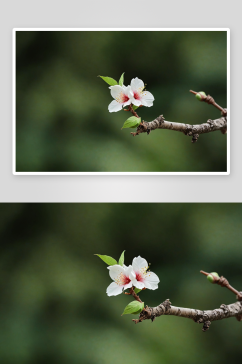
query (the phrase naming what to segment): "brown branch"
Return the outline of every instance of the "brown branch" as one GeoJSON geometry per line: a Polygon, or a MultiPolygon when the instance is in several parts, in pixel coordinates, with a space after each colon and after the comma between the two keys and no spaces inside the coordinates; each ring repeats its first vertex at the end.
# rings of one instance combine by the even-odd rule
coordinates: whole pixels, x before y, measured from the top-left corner
{"type": "Polygon", "coordinates": [[[199,95],[200,97],[200,101],[207,102],[205,103],[211,104],[215,107],[220,110],[222,115],[225,116],[227,116],[227,110],[223,108],[217,104],[212,96],[208,95],[206,95],[206,96],[199,92],[197,92],[190,90],[190,92],[196,95],[199,95]]]}
{"type": "Polygon", "coordinates": [[[134,111],[132,106],[134,105],[130,104],[128,109],[122,109],[125,111],[130,111],[135,117],[139,118],[138,114],[135,112],[135,109],[134,111]]]}
{"type": "Polygon", "coordinates": [[[149,319],[153,322],[155,318],[164,315],[172,315],[191,319],[197,323],[203,323],[203,331],[207,331],[210,326],[212,321],[220,320],[231,317],[235,317],[238,321],[242,321],[242,292],[238,291],[230,285],[227,279],[222,276],[220,277],[215,273],[208,273],[203,271],[199,271],[206,276],[213,276],[209,277],[211,282],[217,284],[223,287],[227,288],[235,294],[238,300],[238,302],[228,305],[222,304],[218,309],[203,311],[195,309],[172,306],[170,300],[168,299],[156,307],[152,307],[146,306],[141,312],[138,319],[132,319],[136,324],[145,320],[149,319]]]}
{"type": "Polygon", "coordinates": [[[213,283],[216,284],[220,285],[221,287],[225,287],[235,294],[238,300],[241,301],[242,301],[242,292],[240,292],[234,288],[230,285],[227,279],[222,276],[220,277],[218,277],[212,273],[208,273],[201,270],[200,273],[204,274],[206,276],[211,275],[213,278],[213,283]]]}
{"type": "Polygon", "coordinates": [[[135,293],[134,288],[133,286],[131,289],[130,287],[130,292],[134,298],[138,301],[142,303],[143,302],[137,294],[135,293]]]}
{"type": "Polygon", "coordinates": [[[218,119],[213,120],[209,119],[206,123],[195,125],[180,123],[166,121],[162,114],[154,120],[150,122],[143,121],[137,128],[136,132],[131,132],[132,135],[135,136],[146,132],[148,135],[152,130],[159,129],[166,129],[181,132],[188,136],[192,136],[192,142],[196,142],[199,135],[202,134],[220,130],[223,134],[226,133],[227,127],[227,117],[224,116],[218,119]]]}
{"type": "MultiPolygon", "coordinates": [[[[162,114],[154,120],[149,122],[142,121],[138,127],[137,126],[136,132],[131,132],[131,135],[136,136],[142,133],[146,133],[149,134],[151,130],[160,129],[165,129],[183,132],[185,135],[192,136],[192,143],[196,143],[200,134],[208,133],[213,131],[220,130],[223,134],[227,134],[227,109],[220,107],[211,96],[201,92],[196,92],[190,89],[190,92],[198,96],[199,100],[207,103],[212,105],[221,111],[222,117],[218,119],[213,120],[209,119],[206,123],[198,125],[194,125],[172,122],[166,121],[162,114]]],[[[137,113],[133,110],[132,103],[126,111],[131,111],[134,116],[138,117],[137,113]]]]}
{"type": "Polygon", "coordinates": [[[212,310],[203,311],[195,309],[187,308],[172,306],[170,301],[168,299],[156,307],[150,307],[146,306],[139,315],[139,319],[131,320],[137,323],[150,319],[153,322],[155,318],[164,315],[172,315],[192,319],[194,322],[203,324],[203,331],[207,331],[212,321],[220,320],[231,317],[235,317],[238,321],[242,321],[242,302],[239,301],[229,305],[222,304],[219,308],[212,310]]]}
{"type": "Polygon", "coordinates": [[[129,293],[125,292],[123,292],[127,295],[131,295],[138,301],[142,303],[144,302],[140,299],[140,297],[135,293],[134,289],[135,287],[133,286],[129,289],[129,293]]]}
{"type": "MultiPolygon", "coordinates": [[[[133,287],[129,288],[129,294],[128,292],[124,292],[124,294],[131,295],[137,300],[135,301],[138,301],[142,303],[143,303],[143,302],[137,294],[138,293],[135,293],[134,289],[135,289],[134,285],[133,287]]],[[[145,289],[144,287],[143,290],[145,289]]]]}

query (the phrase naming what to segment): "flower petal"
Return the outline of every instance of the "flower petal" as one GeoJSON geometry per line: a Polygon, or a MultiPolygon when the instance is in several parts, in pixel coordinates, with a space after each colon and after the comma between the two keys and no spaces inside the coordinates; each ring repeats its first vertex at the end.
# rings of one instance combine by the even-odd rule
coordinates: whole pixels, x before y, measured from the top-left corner
{"type": "Polygon", "coordinates": [[[117,285],[115,282],[112,282],[107,288],[106,292],[108,296],[115,296],[122,293],[123,290],[122,286],[117,285]]]}
{"type": "Polygon", "coordinates": [[[142,259],[139,255],[138,257],[134,258],[132,264],[133,270],[136,272],[140,272],[142,268],[142,271],[146,270],[147,268],[148,270],[148,265],[147,261],[143,258],[142,259]]]}
{"type": "Polygon", "coordinates": [[[112,112],[116,112],[121,110],[122,108],[122,104],[117,102],[118,101],[114,100],[109,104],[108,109],[110,113],[112,112]]]}
{"type": "Polygon", "coordinates": [[[136,281],[136,275],[134,271],[132,266],[131,265],[132,269],[129,273],[129,277],[132,281],[136,281]]]}
{"type": "Polygon", "coordinates": [[[128,265],[130,266],[126,267],[124,274],[130,278],[131,280],[132,278],[130,277],[135,277],[135,273],[134,273],[132,265],[128,265]]]}
{"type": "Polygon", "coordinates": [[[110,91],[113,98],[116,99],[120,93],[124,93],[124,89],[125,90],[123,87],[119,85],[114,85],[116,86],[110,86],[110,90],[112,91],[110,91]]]}
{"type": "Polygon", "coordinates": [[[123,287],[122,290],[123,291],[127,289],[132,287],[133,285],[132,281],[129,281],[131,282],[125,285],[121,287],[123,287]]]}
{"type": "Polygon", "coordinates": [[[131,91],[131,86],[127,86],[127,88],[125,92],[125,93],[129,98],[133,98],[134,96],[134,94],[132,90],[131,91]]]}
{"type": "Polygon", "coordinates": [[[148,107],[153,106],[154,97],[150,92],[146,91],[145,90],[142,94],[141,100],[142,104],[143,105],[148,107]]]}
{"type": "Polygon", "coordinates": [[[137,78],[132,79],[131,82],[131,89],[134,91],[142,90],[144,87],[144,82],[140,79],[136,77],[137,78]]]}
{"type": "Polygon", "coordinates": [[[143,281],[146,288],[153,290],[157,289],[158,288],[158,284],[160,281],[158,277],[155,273],[149,271],[149,272],[146,273],[144,277],[144,281],[143,281]]]}
{"type": "Polygon", "coordinates": [[[107,269],[109,269],[109,273],[110,277],[114,280],[118,278],[118,277],[122,272],[123,274],[125,270],[122,266],[118,265],[111,265],[113,266],[108,266],[107,269]]]}
{"type": "Polygon", "coordinates": [[[135,284],[133,281],[133,284],[136,288],[141,289],[142,289],[146,286],[145,285],[143,282],[139,281],[136,280],[135,284]]]}
{"type": "Polygon", "coordinates": [[[138,106],[142,105],[142,102],[139,100],[132,97],[131,100],[132,104],[136,105],[134,106],[138,106]]]}
{"type": "Polygon", "coordinates": [[[124,107],[131,104],[131,103],[132,102],[130,98],[128,101],[122,104],[123,106],[124,107]]]}

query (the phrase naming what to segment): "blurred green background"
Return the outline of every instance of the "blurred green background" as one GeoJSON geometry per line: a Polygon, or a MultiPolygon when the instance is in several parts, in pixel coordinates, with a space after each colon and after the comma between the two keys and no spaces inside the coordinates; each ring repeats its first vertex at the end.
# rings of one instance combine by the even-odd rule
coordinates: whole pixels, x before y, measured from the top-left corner
{"type": "Polygon", "coordinates": [[[202,327],[191,320],[170,316],[165,316],[136,325],[130,320],[137,315],[120,316],[124,308],[132,299],[125,295],[110,297],[106,296],[106,288],[111,283],[106,264],[93,254],[107,254],[117,259],[125,248],[125,264],[131,264],[134,257],[141,255],[151,264],[151,268],[160,278],[159,289],[154,291],[146,290],[140,294],[146,305],[155,306],[169,298],[174,306],[192,307],[203,310],[218,308],[222,303],[229,304],[236,301],[235,296],[226,289],[209,283],[199,270],[217,271],[220,275],[224,275],[235,288],[242,291],[242,224],[242,204],[0,204],[0,215],[1,253],[0,258],[0,308],[1,312],[0,329],[0,362],[6,364],[124,364],[158,364],[216,364],[239,363],[242,352],[242,323],[233,318],[212,323],[208,332],[202,332],[202,327]]]}
{"type": "Polygon", "coordinates": [[[154,106],[150,108],[143,107],[137,111],[142,120],[151,121],[162,113],[168,121],[196,124],[220,117],[220,112],[210,105],[198,102],[188,90],[204,91],[214,97],[216,102],[223,107],[227,107],[227,67],[226,56],[227,48],[225,31],[180,31],[140,31],[17,31],[16,39],[16,172],[83,172],[155,172],[218,172],[227,170],[227,137],[219,132],[201,135],[197,144],[191,144],[191,138],[179,133],[166,130],[156,130],[149,135],[143,134],[134,138],[130,135],[131,129],[121,129],[124,122],[131,114],[123,112],[108,113],[108,105],[113,99],[106,83],[97,75],[110,76],[117,80],[125,71],[125,85],[130,84],[131,79],[135,77],[141,78],[155,98],[154,106]]]}

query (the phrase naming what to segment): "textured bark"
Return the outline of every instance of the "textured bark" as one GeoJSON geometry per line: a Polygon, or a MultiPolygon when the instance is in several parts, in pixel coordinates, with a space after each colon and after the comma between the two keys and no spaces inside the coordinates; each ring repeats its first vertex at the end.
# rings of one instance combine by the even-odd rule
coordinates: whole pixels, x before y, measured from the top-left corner
{"type": "Polygon", "coordinates": [[[150,307],[146,306],[140,314],[139,319],[133,321],[136,323],[149,319],[153,322],[156,317],[163,315],[172,315],[191,319],[197,323],[203,323],[203,331],[207,331],[212,321],[220,320],[231,317],[235,317],[238,321],[242,321],[242,302],[240,301],[227,305],[222,304],[218,309],[203,311],[195,309],[179,307],[172,306],[168,299],[156,307],[150,307]]]}
{"type": "Polygon", "coordinates": [[[197,141],[198,136],[201,134],[208,133],[214,131],[220,130],[224,135],[227,130],[227,116],[224,116],[218,119],[213,120],[209,119],[206,123],[195,125],[180,123],[166,121],[162,114],[154,120],[150,122],[143,121],[138,127],[135,133],[130,133],[135,136],[141,133],[147,132],[148,135],[152,130],[159,129],[165,129],[182,132],[186,135],[193,137],[193,142],[197,141]]]}

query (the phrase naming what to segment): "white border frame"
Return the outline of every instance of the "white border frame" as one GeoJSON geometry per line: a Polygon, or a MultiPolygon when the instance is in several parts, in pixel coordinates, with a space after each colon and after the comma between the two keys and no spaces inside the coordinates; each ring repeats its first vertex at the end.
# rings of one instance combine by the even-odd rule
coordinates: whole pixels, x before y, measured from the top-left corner
{"type": "Polygon", "coordinates": [[[12,166],[12,171],[13,175],[229,175],[230,173],[230,29],[228,28],[13,28],[12,35],[12,86],[12,90],[13,124],[13,130],[12,141],[13,145],[12,166]],[[227,108],[228,112],[227,117],[228,122],[227,125],[227,172],[16,172],[16,96],[16,31],[226,31],[227,33],[227,108]]]}

